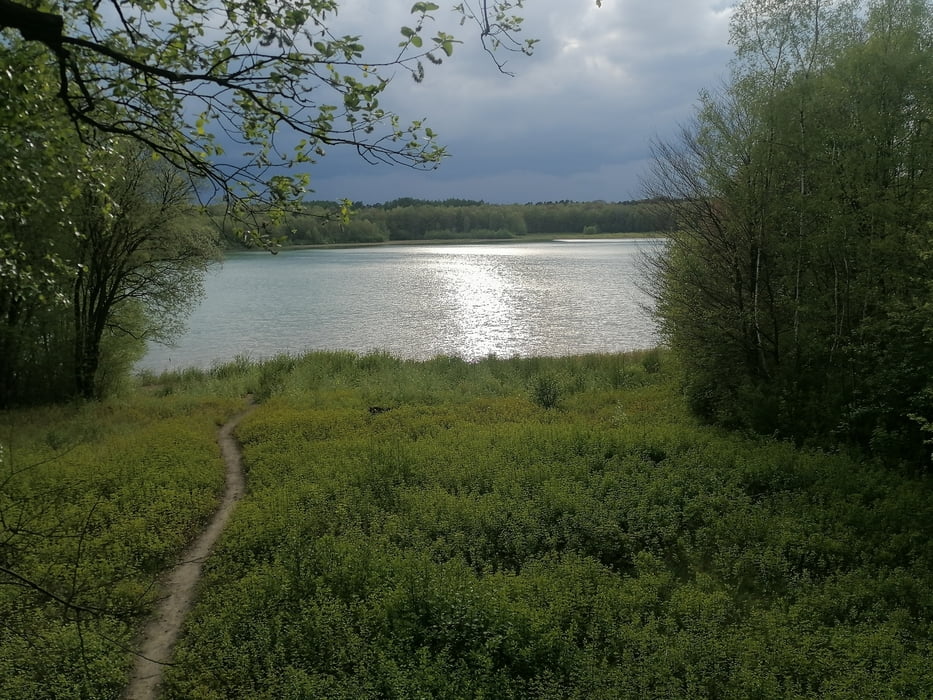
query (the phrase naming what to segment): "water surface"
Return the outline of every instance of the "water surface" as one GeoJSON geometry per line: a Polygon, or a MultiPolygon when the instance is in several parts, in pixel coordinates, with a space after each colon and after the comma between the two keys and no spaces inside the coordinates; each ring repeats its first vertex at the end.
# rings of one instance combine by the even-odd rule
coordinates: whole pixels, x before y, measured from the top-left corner
{"type": "Polygon", "coordinates": [[[284,352],[298,353],[314,349],[343,349],[361,352],[381,350],[406,358],[425,359],[444,353],[472,360],[492,354],[503,356],[557,355],[621,351],[653,346],[656,342],[653,326],[644,308],[646,300],[637,287],[639,251],[661,244],[656,240],[589,240],[473,245],[416,245],[287,251],[274,256],[263,252],[231,254],[205,278],[206,297],[189,318],[188,329],[173,348],[153,344],[137,368],[159,371],[194,366],[205,368],[241,355],[257,359],[284,352]]]}

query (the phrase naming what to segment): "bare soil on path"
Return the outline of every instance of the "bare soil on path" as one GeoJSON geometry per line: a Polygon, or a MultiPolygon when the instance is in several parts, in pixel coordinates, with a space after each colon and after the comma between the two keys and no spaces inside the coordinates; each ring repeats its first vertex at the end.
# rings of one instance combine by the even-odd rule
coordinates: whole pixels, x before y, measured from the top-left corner
{"type": "Polygon", "coordinates": [[[237,502],[243,496],[245,484],[240,448],[233,434],[236,427],[255,407],[250,398],[248,407],[219,428],[217,439],[225,465],[225,487],[220,505],[205,528],[183,553],[178,564],[170,571],[161,586],[164,594],[150,620],[143,629],[137,641],[136,658],[128,684],[122,696],[123,700],[157,700],[165,668],[171,661],[172,653],[183,623],[194,599],[196,587],[201,577],[203,565],[224,528],[237,502]]]}

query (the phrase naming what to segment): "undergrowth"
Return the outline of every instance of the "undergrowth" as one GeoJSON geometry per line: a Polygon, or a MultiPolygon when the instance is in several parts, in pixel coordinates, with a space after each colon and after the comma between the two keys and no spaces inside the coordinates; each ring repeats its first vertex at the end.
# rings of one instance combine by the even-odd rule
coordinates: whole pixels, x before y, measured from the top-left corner
{"type": "Polygon", "coordinates": [[[933,504],[928,483],[843,456],[801,451],[786,443],[739,437],[697,425],[688,418],[662,352],[634,355],[484,360],[472,365],[450,357],[417,364],[379,355],[322,354],[274,362],[263,406],[240,428],[251,489],[209,567],[207,581],[170,677],[169,698],[276,697],[913,697],[933,692],[931,621],[933,606],[933,504]]]}
{"type": "Polygon", "coordinates": [[[839,455],[800,450],[789,444],[731,434],[692,422],[664,352],[559,358],[405,361],[386,355],[327,352],[254,363],[242,358],[214,369],[144,377],[136,393],[113,402],[2,413],[3,478],[0,499],[0,698],[116,697],[126,679],[133,633],[158,594],[157,579],[216,506],[223,470],[215,442],[216,430],[252,394],[262,405],[240,425],[249,488],[212,557],[164,690],[166,698],[314,698],[923,697],[933,694],[933,500],[928,480],[839,455]]]}
{"type": "Polygon", "coordinates": [[[0,412],[0,698],[116,698],[125,684],[133,635],[160,592],[155,582],[214,510],[223,481],[223,469],[215,442],[216,426],[243,401],[154,398],[148,391],[133,398],[103,403],[0,412]]]}

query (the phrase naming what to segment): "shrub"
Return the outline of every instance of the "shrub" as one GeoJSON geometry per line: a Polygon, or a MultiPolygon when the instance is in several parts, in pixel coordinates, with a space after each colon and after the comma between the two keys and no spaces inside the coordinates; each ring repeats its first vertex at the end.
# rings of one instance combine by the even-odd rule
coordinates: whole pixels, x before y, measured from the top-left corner
{"type": "Polygon", "coordinates": [[[543,408],[548,409],[555,408],[560,399],[561,390],[557,378],[552,375],[538,375],[533,379],[532,392],[532,399],[534,403],[543,408]]]}

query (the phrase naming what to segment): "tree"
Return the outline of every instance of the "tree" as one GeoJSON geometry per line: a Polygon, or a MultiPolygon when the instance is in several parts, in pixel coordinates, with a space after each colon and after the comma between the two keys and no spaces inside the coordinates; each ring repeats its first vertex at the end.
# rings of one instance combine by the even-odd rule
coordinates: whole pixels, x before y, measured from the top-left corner
{"type": "Polygon", "coordinates": [[[213,235],[202,227],[187,225],[186,213],[191,207],[191,187],[178,171],[151,159],[151,155],[138,145],[98,148],[95,157],[99,163],[95,185],[87,183],[78,202],[76,218],[78,234],[74,258],[76,270],[72,286],[75,388],[79,395],[91,399],[99,393],[98,375],[105,332],[142,339],[169,340],[179,328],[178,316],[201,296],[203,275],[208,263],[219,255],[213,235]],[[137,305],[142,308],[132,324],[128,324],[126,311],[137,305]]]}
{"type": "Polygon", "coordinates": [[[0,372],[0,405],[99,395],[114,358],[123,354],[124,372],[135,358],[126,354],[128,342],[141,348],[145,338],[167,339],[178,326],[179,313],[197,296],[203,269],[214,248],[204,228],[182,222],[193,201],[189,181],[162,160],[156,162],[142,146],[103,137],[85,145],[77,137],[55,94],[55,76],[41,60],[41,49],[16,40],[0,45],[0,62],[8,67],[0,76],[7,99],[0,108],[0,119],[5,126],[0,149],[8,166],[0,174],[0,346],[4,359],[0,372]]]}
{"type": "Polygon", "coordinates": [[[50,86],[55,79],[41,59],[41,50],[15,41],[0,45],[0,85],[0,124],[4,125],[0,139],[0,159],[5,165],[0,171],[0,358],[0,406],[29,398],[37,401],[63,394],[61,385],[53,388],[53,377],[61,376],[63,355],[60,347],[48,352],[52,336],[60,336],[61,314],[69,300],[66,281],[72,271],[63,257],[64,249],[73,239],[68,213],[77,194],[76,185],[84,152],[68,123],[60,118],[60,107],[50,86]]]}
{"type": "MultiPolygon", "coordinates": [[[[353,146],[364,159],[433,169],[445,154],[433,131],[418,120],[407,125],[379,106],[379,97],[390,81],[382,75],[388,68],[405,68],[417,81],[423,78],[425,60],[436,64],[452,54],[456,39],[443,31],[429,31],[438,4],[418,1],[412,6],[413,26],[402,26],[398,52],[384,59],[366,57],[359,36],[336,36],[331,29],[338,11],[337,0],[253,0],[107,1],[82,0],[43,8],[30,3],[0,0],[0,27],[18,31],[24,41],[42,46],[57,75],[57,94],[67,114],[84,140],[93,140],[98,133],[134,138],[175,166],[214,186],[214,194],[251,205],[276,204],[303,197],[309,179],[288,168],[314,162],[329,146],[353,146]],[[244,152],[225,156],[223,139],[244,146],[244,152]]],[[[523,3],[512,0],[494,0],[474,9],[468,1],[455,6],[463,21],[474,21],[487,48],[531,51],[535,40],[518,41],[521,19],[513,13],[523,3]]]]}
{"type": "Polygon", "coordinates": [[[656,144],[653,190],[676,210],[678,220],[666,254],[653,262],[654,293],[663,335],[684,360],[693,408],[710,419],[808,440],[840,439],[864,445],[889,456],[914,460],[925,452],[923,428],[933,415],[931,396],[933,365],[929,257],[933,248],[929,203],[933,172],[931,73],[933,66],[933,7],[924,0],[885,0],[864,3],[805,0],[777,3],[754,0],[739,5],[733,21],[733,41],[737,50],[732,77],[720,95],[704,95],[695,121],[676,142],[656,144]]]}

